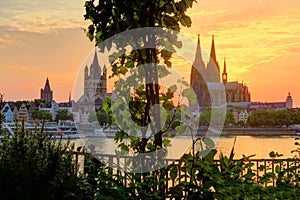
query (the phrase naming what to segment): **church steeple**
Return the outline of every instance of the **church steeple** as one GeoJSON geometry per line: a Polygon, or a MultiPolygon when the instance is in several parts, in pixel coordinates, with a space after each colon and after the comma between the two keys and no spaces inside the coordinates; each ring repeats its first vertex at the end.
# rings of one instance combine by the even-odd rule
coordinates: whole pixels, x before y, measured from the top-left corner
{"type": "Polygon", "coordinates": [[[53,99],[53,91],[51,90],[49,81],[48,77],[47,77],[44,89],[41,89],[40,98],[40,99],[51,102],[53,99]]]}
{"type": "Polygon", "coordinates": [[[93,61],[90,68],[90,77],[96,78],[100,78],[101,77],[101,73],[98,60],[97,53],[95,49],[95,53],[94,56],[93,61]]]}
{"type": "Polygon", "coordinates": [[[202,58],[202,55],[200,41],[200,36],[198,33],[198,40],[196,50],[195,59],[191,69],[190,80],[190,84],[192,88],[195,92],[197,96],[198,105],[202,107],[203,106],[209,106],[210,104],[211,103],[207,85],[205,80],[206,80],[207,75],[206,73],[205,64],[202,58]]]}
{"type": "Polygon", "coordinates": [[[198,40],[196,50],[195,61],[194,59],[193,68],[194,66],[203,77],[205,80],[205,64],[202,58],[202,55],[200,41],[200,34],[198,34],[198,40]]]}
{"type": "Polygon", "coordinates": [[[211,46],[210,59],[211,59],[216,63],[217,63],[216,56],[215,48],[214,39],[214,35],[212,35],[212,42],[211,46]]]}
{"type": "Polygon", "coordinates": [[[226,65],[226,61],[224,56],[224,66],[222,76],[222,81],[225,85],[227,82],[227,76],[226,65]]]}
{"type": "Polygon", "coordinates": [[[209,62],[207,66],[207,81],[210,82],[216,82],[220,83],[220,68],[216,58],[215,44],[214,41],[214,34],[212,37],[212,42],[210,56],[209,62]]]}

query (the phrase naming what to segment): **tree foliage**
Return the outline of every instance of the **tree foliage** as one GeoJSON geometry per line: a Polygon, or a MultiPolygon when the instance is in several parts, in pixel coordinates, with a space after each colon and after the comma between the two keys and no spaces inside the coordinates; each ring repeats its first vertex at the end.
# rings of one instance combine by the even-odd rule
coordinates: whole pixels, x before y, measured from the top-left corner
{"type": "MultiPolygon", "coordinates": [[[[192,7],[194,0],[151,0],[141,1],[137,0],[127,1],[112,1],[108,0],[100,1],[96,4],[94,0],[88,0],[85,5],[86,13],[84,16],[86,20],[91,20],[91,24],[86,32],[87,37],[97,45],[109,38],[124,31],[145,27],[157,27],[169,29],[176,31],[180,31],[180,25],[187,27],[191,26],[191,19],[185,14],[188,8],[192,7]]],[[[149,66],[151,67],[145,67],[143,72],[140,72],[146,80],[147,83],[136,89],[133,95],[128,100],[130,108],[130,118],[134,120],[136,124],[144,127],[152,123],[152,135],[154,135],[154,141],[148,137],[144,137],[146,133],[142,133],[143,138],[129,137],[127,132],[122,132],[116,135],[116,141],[122,142],[125,139],[131,139],[132,143],[130,146],[139,152],[144,152],[148,151],[147,144],[151,142],[151,150],[163,147],[162,135],[164,134],[164,129],[157,132],[162,122],[160,108],[156,107],[154,110],[150,110],[152,106],[160,104],[169,111],[176,109],[171,104],[172,94],[161,94],[163,93],[158,81],[163,76],[158,68],[149,66]],[[155,119],[151,118],[151,112],[155,119]]],[[[158,37],[154,32],[147,35],[129,39],[120,38],[116,41],[106,44],[109,51],[113,45],[120,52],[124,52],[120,57],[112,56],[112,76],[123,75],[131,69],[141,65],[163,63],[170,67],[171,65],[170,59],[172,54],[170,51],[163,47],[161,49],[155,48],[134,49],[135,46],[139,46],[141,41],[145,44],[156,44],[158,40],[164,40],[158,37]],[[127,53],[128,44],[133,50],[127,53]]],[[[132,77],[132,83],[120,84],[119,95],[124,93],[130,87],[140,85],[142,81],[141,79],[136,80],[132,77]]],[[[171,50],[175,44],[179,47],[180,43],[177,39],[176,34],[166,36],[171,50]]],[[[125,119],[121,123],[126,124],[128,120],[128,116],[121,116],[120,118],[125,119]]],[[[174,112],[168,119],[174,119],[178,112],[174,112]]],[[[121,103],[119,103],[120,107],[118,109],[122,110],[121,103]]],[[[170,123],[166,127],[171,127],[170,123]]],[[[131,130],[131,132],[136,132],[136,130],[131,130]]]]}
{"type": "Polygon", "coordinates": [[[32,118],[36,120],[44,120],[51,121],[52,119],[52,115],[51,113],[44,110],[36,110],[32,111],[32,118]]]}
{"type": "Polygon", "coordinates": [[[100,124],[102,126],[109,123],[109,117],[103,109],[102,108],[97,111],[93,111],[89,113],[88,118],[88,122],[93,123],[91,122],[96,122],[100,124]]]}
{"type": "Polygon", "coordinates": [[[73,155],[73,146],[68,142],[64,142],[60,140],[55,140],[45,134],[37,133],[31,133],[17,130],[12,138],[7,137],[1,139],[0,150],[0,199],[18,199],[22,200],[41,199],[62,199],[72,188],[76,186],[77,172],[76,164],[72,163],[73,155]]]}
{"type": "MultiPolygon", "coordinates": [[[[225,114],[225,119],[224,124],[226,125],[231,124],[235,124],[235,121],[234,116],[232,112],[226,112],[226,114],[217,109],[214,109],[215,115],[214,114],[215,118],[212,120],[215,122],[221,122],[222,119],[223,121],[223,117],[225,114]]],[[[210,108],[204,108],[204,109],[200,116],[200,122],[199,120],[200,125],[203,125],[208,126],[211,122],[212,109],[210,108]]]]}
{"type": "Polygon", "coordinates": [[[292,124],[297,124],[300,122],[299,118],[300,116],[299,111],[283,110],[258,110],[253,112],[252,112],[251,116],[248,118],[248,122],[250,126],[255,127],[287,127],[292,124]]]}
{"type": "Polygon", "coordinates": [[[73,114],[68,111],[70,110],[66,109],[61,109],[63,110],[58,110],[57,115],[56,113],[55,121],[58,122],[60,120],[74,120],[73,114]]]}

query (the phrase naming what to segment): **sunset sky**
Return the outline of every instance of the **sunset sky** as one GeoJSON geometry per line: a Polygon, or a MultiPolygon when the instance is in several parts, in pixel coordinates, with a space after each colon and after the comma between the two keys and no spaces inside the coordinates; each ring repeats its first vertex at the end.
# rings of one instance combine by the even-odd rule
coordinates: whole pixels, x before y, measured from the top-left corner
{"type": "MultiPolygon", "coordinates": [[[[223,69],[223,58],[226,57],[229,81],[244,81],[249,87],[253,101],[267,102],[272,101],[285,101],[287,95],[290,91],[296,107],[300,107],[300,66],[299,62],[300,54],[300,0],[246,0],[242,1],[230,0],[200,0],[187,12],[192,19],[192,28],[182,28],[181,32],[197,41],[197,34],[201,33],[201,43],[204,49],[209,53],[211,42],[211,35],[214,34],[218,61],[223,69]]],[[[68,100],[69,94],[72,90],[77,73],[82,63],[93,48],[94,44],[87,39],[82,29],[86,27],[88,23],[83,20],[84,8],[84,0],[74,0],[70,1],[60,0],[45,1],[37,0],[17,0],[13,1],[0,1],[0,93],[4,94],[6,100],[30,100],[39,98],[40,90],[44,86],[47,76],[54,93],[54,99],[59,102],[68,100]]],[[[191,65],[183,66],[179,63],[175,63],[174,67],[188,79],[191,65]]]]}

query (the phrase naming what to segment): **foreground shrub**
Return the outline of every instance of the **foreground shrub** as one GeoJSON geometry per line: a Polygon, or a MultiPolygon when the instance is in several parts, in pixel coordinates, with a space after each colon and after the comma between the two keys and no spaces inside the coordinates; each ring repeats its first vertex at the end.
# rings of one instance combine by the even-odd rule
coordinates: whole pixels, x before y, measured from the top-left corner
{"type": "Polygon", "coordinates": [[[68,141],[57,140],[48,135],[41,133],[31,133],[24,131],[17,131],[11,139],[7,136],[1,140],[0,147],[0,199],[20,199],[24,200],[31,199],[63,199],[67,191],[72,190],[72,186],[76,185],[77,175],[77,169],[72,161],[73,153],[73,145],[68,141]]]}

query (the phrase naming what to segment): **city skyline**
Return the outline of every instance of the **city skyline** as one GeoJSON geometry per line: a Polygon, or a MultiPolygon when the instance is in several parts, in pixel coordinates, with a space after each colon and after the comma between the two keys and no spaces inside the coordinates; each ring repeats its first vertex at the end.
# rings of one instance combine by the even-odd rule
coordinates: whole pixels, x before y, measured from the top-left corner
{"type": "MultiPolygon", "coordinates": [[[[293,98],[295,107],[300,107],[300,84],[297,84],[297,64],[297,59],[300,55],[300,31],[298,7],[300,2],[295,0],[289,0],[284,2],[277,0],[273,1],[265,0],[236,2],[232,0],[226,0],[216,3],[216,0],[210,1],[201,1],[193,6],[188,12],[192,19],[192,28],[182,28],[182,33],[194,39],[195,47],[190,51],[195,53],[197,37],[200,33],[202,46],[208,53],[210,49],[211,35],[215,35],[216,54],[222,70],[223,57],[226,57],[228,80],[234,80],[243,81],[248,85],[251,92],[252,101],[270,102],[284,100],[290,91],[293,98]]],[[[54,92],[54,99],[60,102],[68,100],[70,91],[72,91],[77,72],[83,62],[94,46],[85,36],[82,28],[86,28],[88,23],[83,20],[84,9],[83,7],[84,1],[78,0],[70,2],[62,2],[57,0],[49,2],[32,1],[28,4],[18,0],[14,2],[1,2],[0,6],[5,10],[0,15],[0,93],[5,94],[5,100],[27,100],[39,98],[39,90],[43,85],[47,76],[51,82],[51,87],[54,92]]],[[[190,65],[184,67],[183,62],[179,60],[174,63],[174,69],[178,71],[189,80],[190,65]]]]}

